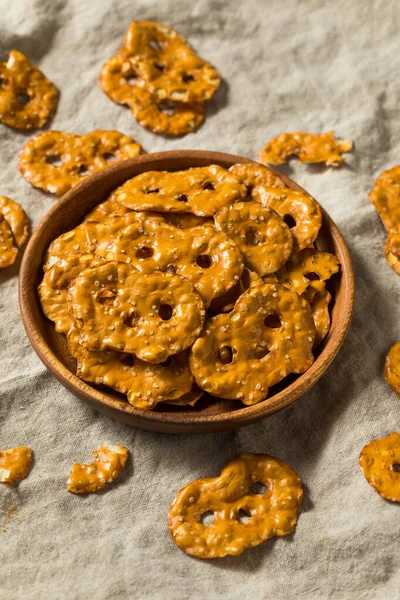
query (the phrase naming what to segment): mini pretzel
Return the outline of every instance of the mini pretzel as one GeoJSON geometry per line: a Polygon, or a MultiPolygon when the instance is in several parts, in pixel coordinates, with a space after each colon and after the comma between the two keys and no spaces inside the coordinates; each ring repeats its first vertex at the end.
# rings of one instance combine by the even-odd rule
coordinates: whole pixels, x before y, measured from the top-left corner
{"type": "Polygon", "coordinates": [[[364,447],[360,455],[360,465],[364,475],[370,485],[384,498],[390,501],[396,502],[400,502],[400,434],[393,432],[389,436],[372,441],[364,447]]]}
{"type": "Polygon", "coordinates": [[[120,474],[125,467],[128,457],[129,452],[127,448],[122,446],[118,446],[105,445],[92,452],[95,457],[94,461],[91,465],[74,463],[67,483],[69,492],[77,494],[96,492],[110,485],[120,474]]]}
{"type": "Polygon", "coordinates": [[[42,309],[47,318],[55,322],[55,331],[66,334],[70,329],[73,324],[69,313],[67,301],[68,289],[69,284],[85,269],[103,264],[104,260],[91,254],[72,254],[53,265],[50,269],[46,271],[38,290],[41,303],[42,309]]]}
{"type": "Polygon", "coordinates": [[[194,380],[189,367],[187,350],[171,356],[165,363],[155,365],[145,362],[130,354],[125,354],[111,350],[101,351],[91,351],[81,345],[81,332],[74,326],[68,333],[67,339],[69,352],[77,361],[77,375],[82,379],[99,385],[104,384],[126,395],[129,403],[142,410],[152,410],[160,402],[194,403],[201,394],[192,394],[194,380]]]}
{"type": "Polygon", "coordinates": [[[336,257],[332,254],[312,248],[306,248],[292,255],[287,262],[277,274],[279,283],[295,291],[302,296],[312,281],[314,288],[323,291],[326,286],[322,284],[339,270],[339,263],[336,257]]]}
{"type": "Polygon", "coordinates": [[[294,239],[294,251],[302,249],[306,247],[310,247],[316,239],[322,223],[322,213],[319,205],[312,197],[305,193],[288,189],[275,188],[260,186],[253,190],[253,197],[263,205],[271,208],[278,213],[290,228],[294,239]]]}
{"type": "Polygon", "coordinates": [[[15,245],[14,237],[13,237],[11,229],[8,223],[0,212],[0,269],[10,267],[15,261],[18,253],[18,249],[15,245]]]}
{"type": "Polygon", "coordinates": [[[393,229],[398,230],[400,226],[400,166],[396,166],[391,169],[382,172],[376,180],[373,188],[369,195],[369,198],[380,216],[386,230],[389,231],[393,229]]]}
{"type": "Polygon", "coordinates": [[[216,396],[228,399],[237,399],[248,405],[254,404],[266,398],[268,394],[268,388],[277,383],[291,373],[301,373],[307,370],[314,361],[312,350],[315,334],[315,328],[308,303],[296,293],[280,285],[269,284],[261,285],[256,284],[241,295],[231,313],[219,315],[208,320],[201,335],[191,348],[190,367],[199,387],[216,396]]]}
{"type": "Polygon", "coordinates": [[[203,326],[205,313],[203,303],[199,295],[188,280],[180,276],[167,273],[152,273],[144,276],[126,263],[111,262],[83,271],[70,285],[68,295],[69,307],[75,323],[81,332],[81,341],[88,349],[95,350],[113,349],[122,352],[134,353],[141,359],[151,363],[159,363],[190,346],[199,335],[203,326]]]}
{"type": "Polygon", "coordinates": [[[4,268],[12,265],[17,257],[18,249],[23,246],[27,239],[29,231],[29,223],[25,212],[19,204],[4,196],[0,196],[0,268],[4,268]]]}
{"type": "Polygon", "coordinates": [[[118,162],[137,156],[143,152],[142,147],[131,138],[116,131],[95,130],[90,133],[83,135],[54,131],[46,131],[35,136],[21,149],[19,160],[19,168],[23,176],[34,186],[60,196],[89,175],[109,166],[111,160],[118,162]]]}
{"type": "Polygon", "coordinates": [[[265,454],[243,454],[226,464],[219,477],[193,481],[179,491],[169,510],[168,517],[168,524],[173,541],[186,553],[203,559],[220,558],[227,555],[238,555],[248,548],[256,546],[274,536],[282,537],[294,531],[303,494],[300,478],[296,472],[280,460],[265,454]],[[207,517],[213,518],[211,523],[207,524],[207,517]]]}
{"type": "Polygon", "coordinates": [[[398,274],[400,274],[400,234],[395,229],[389,232],[387,240],[385,246],[385,256],[390,265],[394,270],[398,274]]]}
{"type": "Polygon", "coordinates": [[[254,199],[254,191],[260,186],[279,188],[286,188],[285,184],[279,176],[273,170],[266,166],[258,163],[239,163],[232,166],[229,170],[240,178],[242,182],[246,185],[248,195],[254,199]]]}
{"type": "Polygon", "coordinates": [[[385,368],[384,372],[386,381],[392,388],[396,393],[400,395],[400,341],[390,348],[390,349],[385,362],[385,368]]]}
{"type": "Polygon", "coordinates": [[[0,451],[0,482],[5,483],[13,484],[27,477],[31,467],[32,459],[32,452],[31,448],[24,446],[2,451],[0,451]]]}
{"type": "Polygon", "coordinates": [[[238,246],[241,251],[246,266],[261,276],[278,271],[287,261],[292,251],[293,243],[293,237],[289,228],[274,210],[265,207],[256,202],[240,202],[221,209],[215,216],[215,221],[217,229],[224,231],[238,246]]]}
{"type": "Polygon", "coordinates": [[[314,348],[321,344],[329,332],[331,322],[329,310],[329,305],[332,298],[330,293],[325,289],[316,289],[309,286],[303,294],[303,297],[309,302],[315,327],[315,333],[314,348]]]}
{"type": "Polygon", "coordinates": [[[269,141],[260,153],[260,158],[261,162],[273,164],[282,164],[292,157],[297,157],[301,163],[316,163],[323,162],[328,166],[338,167],[345,160],[341,153],[346,153],[351,151],[353,145],[351,140],[337,140],[334,136],[334,130],[327,133],[317,134],[303,133],[305,132],[285,133],[281,134],[269,141]]]}
{"type": "Polygon", "coordinates": [[[56,110],[58,99],[57,88],[44,75],[39,69],[32,65],[22,53],[14,50],[9,53],[8,62],[0,62],[0,122],[12,128],[23,130],[29,130],[41,128],[51,119],[56,110]]]}
{"type": "Polygon", "coordinates": [[[204,167],[197,167],[175,172],[157,171],[149,171],[141,174],[129,180],[116,190],[112,197],[124,206],[133,210],[164,212],[193,213],[200,217],[212,216],[225,205],[238,201],[246,196],[246,188],[237,176],[217,165],[211,165],[204,167]]]}
{"type": "Polygon", "coordinates": [[[102,89],[111,100],[119,104],[128,105],[139,124],[153,132],[168,135],[182,135],[194,131],[200,126],[204,119],[205,108],[203,103],[196,102],[184,104],[180,102],[162,101],[144,87],[138,78],[136,70],[129,61],[117,55],[108,60],[103,66],[100,76],[100,84],[102,89]]]}

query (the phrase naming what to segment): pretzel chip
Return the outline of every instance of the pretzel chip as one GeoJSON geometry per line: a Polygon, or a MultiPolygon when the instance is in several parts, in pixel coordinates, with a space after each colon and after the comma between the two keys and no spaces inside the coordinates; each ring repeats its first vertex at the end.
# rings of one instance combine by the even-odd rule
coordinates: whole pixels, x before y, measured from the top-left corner
{"type": "Polygon", "coordinates": [[[95,458],[91,465],[74,463],[67,483],[69,492],[77,494],[96,492],[110,485],[120,474],[125,467],[128,459],[129,452],[127,448],[123,446],[105,445],[92,452],[95,458]]]}
{"type": "Polygon", "coordinates": [[[9,198],[0,195],[0,212],[10,227],[15,243],[18,248],[22,247],[25,243],[28,237],[29,231],[29,224],[27,216],[24,210],[20,205],[9,198]]]}
{"type": "Polygon", "coordinates": [[[367,444],[361,452],[359,462],[364,475],[370,485],[385,499],[394,502],[400,502],[400,434],[392,432],[389,436],[374,440],[367,444]]]}
{"type": "Polygon", "coordinates": [[[173,225],[178,228],[182,229],[186,229],[203,225],[209,225],[213,226],[214,222],[212,218],[206,217],[201,217],[196,215],[192,213],[176,213],[174,212],[168,213],[160,213],[165,220],[173,225]]]}
{"type": "Polygon", "coordinates": [[[263,206],[256,202],[240,202],[232,205],[223,207],[215,216],[215,222],[217,229],[224,231],[238,246],[243,256],[245,264],[248,268],[261,276],[276,272],[285,264],[291,254],[293,245],[293,237],[289,228],[280,216],[273,210],[263,206]]]}
{"type": "Polygon", "coordinates": [[[294,531],[303,494],[300,478],[296,472],[280,460],[265,454],[243,454],[226,464],[219,477],[195,480],[179,491],[169,510],[168,517],[168,524],[172,538],[179,548],[188,554],[203,559],[219,558],[229,555],[237,556],[246,549],[257,545],[275,536],[280,537],[290,534],[294,531]],[[207,523],[207,518],[213,518],[211,523],[207,523]]]}
{"type": "Polygon", "coordinates": [[[384,373],[386,381],[399,396],[400,394],[400,341],[390,348],[390,349],[386,358],[385,365],[384,373]]]}
{"type": "Polygon", "coordinates": [[[10,226],[1,213],[0,214],[0,269],[9,267],[15,262],[18,252],[10,226]]]}
{"type": "Polygon", "coordinates": [[[260,153],[260,159],[262,163],[279,164],[283,164],[292,157],[297,157],[301,163],[316,163],[323,162],[327,166],[332,166],[336,167],[343,163],[345,159],[341,154],[351,152],[353,144],[351,140],[337,140],[334,136],[334,131],[320,134],[313,134],[301,132],[289,133],[282,133],[269,141],[260,153]]]}
{"type": "Polygon", "coordinates": [[[385,244],[385,256],[390,265],[394,270],[398,274],[400,274],[400,234],[395,230],[389,231],[387,240],[385,244]]]}
{"type": "Polygon", "coordinates": [[[241,295],[230,313],[219,315],[208,320],[200,336],[191,348],[190,359],[190,367],[198,386],[217,397],[240,400],[247,405],[256,404],[267,397],[269,387],[279,382],[291,373],[301,373],[307,370],[314,361],[312,350],[315,334],[315,329],[309,304],[295,292],[280,285],[270,284],[261,285],[257,284],[241,295]]]}
{"type": "Polygon", "coordinates": [[[158,171],[149,171],[141,174],[129,180],[116,190],[112,197],[118,202],[132,210],[140,210],[162,212],[192,213],[201,217],[211,217],[224,206],[238,201],[246,196],[246,187],[237,176],[217,165],[211,165],[204,167],[196,167],[181,171],[174,172],[158,171]]]}
{"type": "Polygon", "coordinates": [[[170,356],[188,348],[200,334],[204,321],[205,312],[203,303],[199,295],[188,280],[180,276],[167,273],[154,273],[143,275],[126,263],[110,262],[103,265],[84,270],[71,284],[68,292],[68,304],[76,326],[81,330],[81,343],[90,350],[104,350],[108,349],[135,354],[139,358],[151,363],[159,363],[164,361],[170,356]]]}
{"type": "Polygon", "coordinates": [[[374,186],[369,195],[369,199],[377,211],[387,231],[394,230],[399,230],[400,226],[400,166],[396,166],[388,170],[383,171],[376,180],[374,186]]]}
{"type": "Polygon", "coordinates": [[[100,222],[111,217],[123,216],[131,212],[130,210],[120,204],[116,200],[109,198],[102,202],[93,208],[85,217],[85,221],[91,221],[100,222]]]}
{"type": "Polygon", "coordinates": [[[160,402],[194,403],[201,395],[192,395],[194,380],[189,367],[187,350],[169,357],[165,363],[157,364],[152,364],[143,361],[131,354],[122,353],[111,350],[101,351],[90,351],[81,344],[81,334],[77,327],[72,327],[68,333],[67,338],[69,352],[77,361],[77,376],[86,381],[99,385],[103,384],[127,395],[128,402],[137,408],[144,410],[152,410],[160,402]]]}
{"type": "Polygon", "coordinates": [[[258,163],[253,163],[247,164],[243,163],[239,163],[232,166],[229,170],[240,178],[242,182],[246,185],[248,196],[254,199],[257,199],[254,194],[259,186],[278,188],[286,188],[286,186],[282,179],[273,170],[266,166],[258,163]]]}
{"type": "Polygon", "coordinates": [[[278,271],[277,275],[279,283],[293,290],[302,296],[312,282],[312,287],[316,290],[322,291],[326,288],[324,282],[339,270],[340,264],[336,257],[332,254],[320,251],[314,248],[306,248],[292,255],[285,265],[278,271]]]}
{"type": "Polygon", "coordinates": [[[3,451],[0,451],[0,482],[10,484],[14,484],[23,479],[26,478],[30,470],[32,462],[32,452],[31,448],[24,446],[23,446],[3,451]]]}
{"type": "Polygon", "coordinates": [[[314,348],[318,347],[323,341],[329,332],[331,321],[329,309],[329,305],[332,298],[330,293],[325,289],[316,289],[311,286],[307,288],[302,297],[308,301],[310,305],[315,327],[315,333],[314,348]]]}
{"type": "Polygon", "coordinates": [[[51,119],[57,109],[58,95],[57,89],[53,83],[49,81],[39,69],[32,65],[21,52],[13,50],[9,53],[8,62],[0,62],[0,122],[12,128],[22,130],[29,130],[41,128],[51,119]]]}
{"type": "Polygon", "coordinates": [[[35,136],[22,148],[19,158],[19,168],[22,174],[32,185],[50,193],[61,195],[88,176],[108,166],[112,161],[119,162],[137,156],[143,152],[142,147],[131,138],[116,131],[95,130],[89,133],[81,135],[56,131],[46,131],[35,136]]]}
{"type": "Polygon", "coordinates": [[[252,286],[256,284],[269,283],[277,283],[277,278],[273,281],[266,281],[260,278],[258,274],[246,268],[245,267],[239,280],[234,286],[223,295],[215,298],[212,301],[209,308],[208,313],[213,316],[217,315],[221,313],[227,314],[233,310],[235,304],[241,295],[252,286]]]}

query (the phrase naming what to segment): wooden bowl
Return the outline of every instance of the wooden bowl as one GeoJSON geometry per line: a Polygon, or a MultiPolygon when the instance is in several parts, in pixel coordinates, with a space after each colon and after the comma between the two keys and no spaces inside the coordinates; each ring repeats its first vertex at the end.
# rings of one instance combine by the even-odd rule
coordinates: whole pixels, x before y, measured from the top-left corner
{"type": "MultiPolygon", "coordinates": [[[[236,156],[215,152],[186,150],[143,155],[111,166],[87,178],[64,195],[47,213],[33,234],[24,254],[19,277],[19,299],[22,318],[27,334],[34,349],[44,364],[66,388],[78,397],[86,401],[94,408],[116,419],[137,427],[162,432],[189,433],[201,433],[227,430],[249,424],[279,410],[295,401],[317,381],[332,362],[341,347],[350,323],[354,297],[354,279],[351,261],[344,239],[333,221],[323,209],[323,222],[317,245],[321,249],[333,252],[338,258],[341,264],[340,274],[334,276],[329,282],[332,295],[332,326],[324,344],[320,347],[314,364],[302,375],[289,377],[271,390],[269,398],[257,404],[246,407],[239,402],[216,399],[205,394],[194,407],[177,407],[161,405],[151,412],[139,410],[130,405],[122,395],[102,386],[92,386],[75,376],[75,362],[68,354],[64,336],[55,332],[53,323],[46,318],[42,312],[37,291],[38,285],[42,278],[42,260],[47,247],[54,238],[78,225],[89,210],[107,197],[111,191],[133,176],[148,170],[177,170],[212,164],[218,164],[226,168],[238,162],[247,163],[252,161],[236,156]]],[[[299,186],[288,178],[280,175],[289,188],[301,190],[299,186]]]]}

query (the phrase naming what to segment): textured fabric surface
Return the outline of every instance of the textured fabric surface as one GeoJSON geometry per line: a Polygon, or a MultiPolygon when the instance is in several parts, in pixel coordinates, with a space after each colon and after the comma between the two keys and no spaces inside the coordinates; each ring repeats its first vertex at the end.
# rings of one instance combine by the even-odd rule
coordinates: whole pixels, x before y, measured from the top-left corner
{"type": "MultiPolygon", "coordinates": [[[[399,427],[400,401],[383,380],[383,360],[390,345],[400,339],[400,280],[386,262],[383,253],[384,231],[367,195],[377,174],[399,162],[400,121],[398,117],[400,54],[399,50],[400,6],[397,1],[329,0],[191,0],[87,0],[0,0],[0,54],[3,61],[11,48],[23,51],[59,87],[62,96],[51,128],[82,133],[101,127],[120,130],[141,142],[146,151],[191,148],[226,151],[254,158],[269,139],[282,131],[336,131],[340,137],[355,139],[355,150],[344,167],[336,170],[292,164],[282,169],[315,196],[339,225],[350,247],[356,273],[357,295],[354,319],[343,349],[324,377],[294,405],[264,421],[234,432],[196,437],[155,434],[134,429],[101,416],[65,390],[41,364],[25,336],[17,304],[17,267],[0,273],[0,448],[26,444],[33,447],[36,459],[30,476],[15,489],[0,488],[0,600],[38,599],[209,598],[239,599],[284,598],[386,599],[400,597],[399,533],[399,507],[381,499],[366,483],[357,464],[360,450],[371,438],[383,436],[399,427]],[[305,501],[295,534],[285,539],[272,540],[237,557],[208,562],[189,558],[172,543],[166,524],[167,509],[177,490],[194,478],[217,475],[225,463],[242,451],[267,452],[280,457],[299,472],[305,484],[305,501]],[[172,141],[140,129],[127,110],[112,103],[98,88],[98,74],[102,63],[116,51],[132,19],[154,19],[172,25],[220,70],[225,81],[199,132],[172,141]],[[105,443],[124,444],[130,449],[133,458],[117,486],[97,495],[77,497],[67,493],[65,483],[72,461],[88,461],[92,450],[105,443]]],[[[31,134],[18,133],[0,125],[0,192],[23,204],[34,228],[55,199],[30,187],[17,170],[17,153],[31,134]]]]}

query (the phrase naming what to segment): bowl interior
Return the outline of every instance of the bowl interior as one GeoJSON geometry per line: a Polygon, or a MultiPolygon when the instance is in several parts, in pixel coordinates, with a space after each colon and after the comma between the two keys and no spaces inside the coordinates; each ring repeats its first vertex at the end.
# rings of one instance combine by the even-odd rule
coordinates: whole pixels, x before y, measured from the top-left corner
{"type": "MultiPolygon", "coordinates": [[[[324,210],[322,227],[316,244],[319,249],[334,253],[341,263],[341,271],[330,279],[328,287],[332,295],[332,301],[330,306],[332,322],[330,331],[324,342],[316,351],[316,360],[307,372],[299,376],[289,376],[281,383],[271,388],[267,399],[254,406],[244,407],[240,402],[217,399],[206,394],[192,407],[181,407],[160,405],[152,412],[141,411],[129,405],[124,396],[106,387],[89,385],[75,376],[75,361],[68,354],[65,337],[55,332],[53,324],[42,313],[37,292],[37,288],[42,278],[42,260],[47,247],[54,238],[78,225],[90,209],[107,198],[110,192],[129,178],[147,170],[178,170],[215,163],[227,168],[238,162],[252,162],[241,157],[218,153],[195,151],[178,151],[141,156],[110,167],[90,177],[64,195],[45,216],[33,235],[25,252],[20,275],[20,301],[22,318],[32,345],[48,369],[73,393],[89,402],[97,409],[107,413],[112,417],[143,428],[172,432],[203,432],[227,429],[252,422],[289,404],[312,386],[335,357],[345,336],[350,320],[353,305],[354,285],[351,262],[344,240],[336,226],[324,210]]],[[[290,188],[301,190],[293,181],[279,174],[290,188]]]]}

